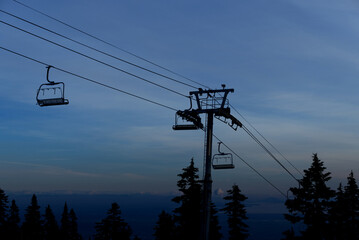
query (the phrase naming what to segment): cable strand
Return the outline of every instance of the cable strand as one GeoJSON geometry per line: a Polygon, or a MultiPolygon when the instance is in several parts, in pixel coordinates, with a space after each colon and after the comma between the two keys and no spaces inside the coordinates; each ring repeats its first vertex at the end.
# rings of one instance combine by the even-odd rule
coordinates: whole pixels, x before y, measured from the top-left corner
{"type": "Polygon", "coordinates": [[[73,42],[80,45],[97,52],[102,54],[120,61],[140,69],[151,73],[175,82],[192,88],[196,88],[195,86],[188,84],[178,80],[165,75],[151,70],[147,68],[143,67],[139,65],[113,55],[95,48],[88,45],[80,42],[64,35],[44,27],[40,25],[10,13],[0,9],[0,13],[1,12],[17,19],[32,25],[49,32],[63,38],[73,42]]]}
{"type": "Polygon", "coordinates": [[[282,195],[286,198],[287,198],[287,195],[276,186],[263,175],[246,161],[233,150],[221,140],[215,135],[213,133],[213,135],[218,141],[222,142],[223,145],[237,157],[251,169],[258,175],[275,189],[282,195]]]}
{"type": "Polygon", "coordinates": [[[49,18],[66,26],[87,36],[97,40],[103,43],[119,50],[123,52],[148,63],[173,74],[189,81],[193,83],[195,83],[203,87],[208,88],[208,87],[200,83],[173,71],[167,68],[155,63],[154,62],[140,56],[129,51],[119,47],[111,43],[93,35],[62,21],[47,14],[29,6],[19,1],[15,0],[12,0],[15,2],[29,9],[49,18]]]}
{"type": "MultiPolygon", "coordinates": [[[[50,65],[54,68],[55,69],[68,74],[82,79],[96,84],[122,93],[148,102],[174,111],[177,111],[177,109],[165,105],[154,101],[123,90],[111,86],[100,82],[80,75],[61,68],[55,66],[50,65]]],[[[46,63],[30,57],[22,54],[0,46],[0,49],[4,50],[27,59],[43,65],[48,66],[51,64],[46,63]]]]}
{"type": "Polygon", "coordinates": [[[301,176],[304,176],[303,173],[298,170],[286,157],[266,138],[246,119],[235,107],[230,104],[231,108],[241,117],[242,117],[247,124],[254,129],[256,133],[266,141],[274,150],[294,168],[301,176]]]}
{"type": "Polygon", "coordinates": [[[109,64],[82,53],[50,40],[30,32],[26,30],[20,28],[8,23],[1,20],[0,19],[0,23],[4,24],[11,27],[28,34],[55,45],[65,49],[72,52],[89,59],[114,69],[141,80],[153,85],[171,92],[176,94],[187,98],[188,96],[179,92],[163,86],[154,82],[129,72],[122,69],[109,64]]]}

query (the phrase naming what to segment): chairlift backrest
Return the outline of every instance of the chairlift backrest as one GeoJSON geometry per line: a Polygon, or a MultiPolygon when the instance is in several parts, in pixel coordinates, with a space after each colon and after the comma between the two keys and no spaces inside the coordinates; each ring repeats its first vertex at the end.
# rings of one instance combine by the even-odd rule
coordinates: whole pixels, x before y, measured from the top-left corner
{"type": "Polygon", "coordinates": [[[228,153],[221,153],[213,155],[212,164],[213,169],[232,169],[235,167],[233,163],[233,158],[232,154],[228,153]]]}

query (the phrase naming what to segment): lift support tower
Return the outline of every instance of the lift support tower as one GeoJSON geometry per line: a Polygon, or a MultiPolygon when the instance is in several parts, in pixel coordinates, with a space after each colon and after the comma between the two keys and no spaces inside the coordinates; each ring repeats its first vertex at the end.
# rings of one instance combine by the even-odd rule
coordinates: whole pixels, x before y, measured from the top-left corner
{"type": "MultiPolygon", "coordinates": [[[[181,111],[182,110],[176,112],[176,117],[175,124],[173,127],[174,130],[187,130],[202,129],[206,132],[205,143],[205,160],[203,184],[203,193],[201,215],[201,240],[209,240],[210,209],[212,190],[212,179],[211,175],[212,159],[212,149],[213,127],[213,123],[214,117],[229,124],[232,128],[236,130],[238,126],[242,128],[242,124],[234,117],[230,113],[229,104],[227,98],[228,93],[234,92],[234,89],[225,89],[225,85],[222,85],[223,89],[215,90],[204,90],[200,88],[198,91],[191,91],[190,93],[191,108],[187,110],[181,111]],[[205,130],[199,115],[203,113],[207,115],[207,122],[205,130]],[[178,124],[178,118],[181,118],[190,124],[178,124]],[[192,101],[193,97],[197,104],[197,109],[192,109],[192,101]]],[[[226,169],[229,168],[227,163],[222,169],[226,169]]],[[[221,165],[217,165],[215,169],[221,169],[221,165]]]]}

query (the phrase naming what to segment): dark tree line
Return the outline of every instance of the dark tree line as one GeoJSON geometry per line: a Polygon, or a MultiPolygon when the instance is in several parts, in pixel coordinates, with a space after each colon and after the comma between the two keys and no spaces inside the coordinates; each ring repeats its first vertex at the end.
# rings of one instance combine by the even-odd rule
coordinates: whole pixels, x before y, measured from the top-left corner
{"type": "Polygon", "coordinates": [[[2,189],[0,189],[0,237],[4,240],[81,240],[82,238],[78,232],[77,225],[77,216],[72,208],[69,212],[66,203],[65,204],[61,220],[61,224],[59,227],[50,205],[48,205],[43,215],[41,215],[36,195],[32,196],[30,205],[26,209],[23,223],[20,225],[20,220],[19,209],[14,199],[9,207],[8,197],[2,189]]]}
{"type": "MultiPolygon", "coordinates": [[[[30,205],[26,209],[23,222],[20,224],[21,221],[19,213],[19,209],[16,204],[15,200],[12,200],[11,204],[9,205],[8,197],[2,189],[0,189],[0,239],[3,240],[83,240],[82,236],[78,232],[77,217],[73,209],[68,209],[67,203],[64,204],[64,208],[61,217],[59,225],[53,212],[50,205],[47,206],[43,215],[41,215],[36,195],[32,196],[30,205]]],[[[96,233],[93,239],[96,240],[141,240],[136,236],[132,236],[132,231],[130,227],[121,216],[121,211],[119,205],[114,202],[108,211],[106,217],[99,222],[97,222],[95,227],[96,233]]]]}
{"type": "MultiPolygon", "coordinates": [[[[331,178],[331,173],[327,172],[323,162],[314,154],[311,166],[304,172],[303,177],[299,180],[299,186],[290,188],[291,196],[284,202],[289,212],[284,216],[293,226],[283,233],[285,240],[300,240],[309,239],[322,240],[359,239],[359,189],[354,175],[351,171],[344,187],[341,183],[335,191],[326,185],[331,178]],[[302,226],[297,230],[298,225],[302,226]]],[[[69,210],[66,202],[58,224],[49,204],[46,208],[42,216],[36,195],[32,196],[31,203],[26,209],[22,224],[20,220],[19,210],[14,199],[10,203],[4,191],[0,188],[0,240],[83,240],[78,232],[77,217],[73,209],[69,210]]],[[[154,234],[155,240],[198,240],[200,236],[200,229],[202,185],[198,175],[198,168],[195,168],[193,158],[189,165],[181,170],[177,184],[180,195],[173,198],[172,201],[179,205],[170,213],[163,211],[159,214],[157,223],[154,228],[154,234]]],[[[233,185],[224,198],[225,202],[224,208],[218,210],[213,202],[210,207],[210,240],[218,240],[222,239],[221,227],[218,220],[218,211],[225,212],[227,219],[229,240],[243,240],[248,238],[249,234],[248,230],[246,209],[243,203],[247,198],[241,191],[237,185],[233,185]]],[[[131,228],[121,216],[120,206],[114,202],[104,218],[95,225],[96,234],[93,236],[93,240],[139,240],[138,236],[134,236],[131,228]]]]}
{"type": "Polygon", "coordinates": [[[327,172],[323,162],[318,158],[317,154],[314,154],[312,164],[308,170],[304,170],[304,177],[299,181],[300,187],[289,188],[293,195],[293,198],[288,199],[285,203],[289,213],[284,216],[292,224],[292,228],[284,233],[286,239],[326,239],[330,240],[343,239],[359,239],[359,189],[352,171],[347,178],[347,185],[343,188],[341,183],[336,191],[331,189],[326,185],[331,178],[330,172],[327,172]],[[305,226],[305,229],[298,232],[293,231],[295,224],[301,224],[305,226]]]}
{"type": "MultiPolygon", "coordinates": [[[[180,178],[177,183],[178,188],[181,194],[172,199],[172,201],[180,205],[173,210],[172,214],[162,211],[158,217],[158,221],[154,229],[154,235],[156,240],[196,240],[200,239],[200,228],[202,186],[199,179],[198,172],[198,168],[195,167],[193,159],[192,159],[189,166],[182,169],[182,173],[178,174],[180,178]]],[[[245,207],[243,203],[247,198],[242,194],[238,186],[234,185],[231,189],[227,191],[227,196],[224,198],[227,202],[222,210],[227,214],[230,240],[240,240],[248,238],[248,226],[243,222],[247,219],[245,207]]],[[[218,211],[214,203],[212,201],[210,208],[210,225],[209,240],[218,240],[222,239],[221,227],[218,220],[218,211]]]]}

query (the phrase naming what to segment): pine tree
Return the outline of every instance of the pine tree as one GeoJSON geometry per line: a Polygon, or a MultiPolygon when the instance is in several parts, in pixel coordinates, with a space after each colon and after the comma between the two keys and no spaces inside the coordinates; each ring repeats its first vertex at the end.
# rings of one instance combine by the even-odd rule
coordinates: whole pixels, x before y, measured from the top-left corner
{"type": "Polygon", "coordinates": [[[198,169],[194,165],[194,161],[192,157],[189,167],[181,169],[184,171],[182,173],[177,175],[181,178],[177,183],[181,195],[176,197],[172,199],[175,203],[182,204],[174,210],[174,219],[176,223],[177,227],[176,235],[180,238],[178,239],[195,240],[199,239],[200,233],[200,220],[201,198],[201,186],[199,182],[198,169]]]}
{"type": "Polygon", "coordinates": [[[43,238],[43,231],[41,218],[40,211],[40,207],[38,204],[36,195],[34,194],[32,197],[31,201],[31,205],[27,207],[25,215],[25,220],[22,226],[23,240],[42,240],[43,238]]]}
{"type": "Polygon", "coordinates": [[[342,184],[340,183],[335,194],[335,198],[331,205],[331,207],[329,210],[329,228],[330,234],[333,238],[334,239],[345,239],[345,235],[344,231],[345,225],[345,217],[347,209],[347,207],[345,201],[343,189],[342,184]]]}
{"type": "Polygon", "coordinates": [[[175,226],[174,221],[171,215],[168,213],[164,211],[162,211],[158,218],[158,220],[155,227],[154,226],[155,233],[152,235],[155,236],[155,240],[172,240],[176,237],[174,236],[175,226]]]}
{"type": "Polygon", "coordinates": [[[50,209],[50,205],[48,205],[45,211],[43,229],[44,227],[44,240],[60,240],[60,231],[55,217],[51,208],[50,209]]]}
{"type": "Polygon", "coordinates": [[[107,212],[107,217],[105,218],[100,222],[96,223],[95,230],[96,228],[96,233],[94,237],[95,240],[119,240],[117,239],[126,240],[130,240],[131,234],[132,236],[132,231],[129,225],[122,219],[121,215],[121,211],[119,205],[116,203],[112,203],[111,209],[107,212]]]}
{"type": "Polygon", "coordinates": [[[19,225],[20,221],[19,210],[18,206],[16,204],[15,200],[12,200],[9,212],[7,223],[7,238],[4,239],[20,240],[20,229],[19,225]]]}
{"type": "Polygon", "coordinates": [[[245,239],[249,236],[248,231],[248,225],[243,221],[247,219],[246,211],[245,207],[242,202],[248,198],[242,194],[238,186],[239,185],[234,184],[231,189],[227,191],[227,196],[223,197],[227,202],[225,205],[226,207],[222,209],[228,216],[228,221],[227,219],[229,230],[229,240],[240,240],[245,239]]]}
{"type": "Polygon", "coordinates": [[[77,219],[78,219],[72,207],[69,213],[69,217],[70,229],[69,227],[70,233],[70,239],[73,240],[78,240],[82,239],[82,238],[78,232],[78,228],[77,219]]]}
{"type": "Polygon", "coordinates": [[[210,223],[209,236],[209,240],[219,240],[222,238],[222,234],[220,232],[221,227],[219,224],[219,222],[217,214],[218,212],[214,203],[212,202],[210,206],[210,211],[211,209],[210,216],[210,223]]]}
{"type": "Polygon", "coordinates": [[[61,240],[71,240],[70,229],[70,225],[69,214],[67,204],[65,201],[63,212],[61,216],[61,221],[60,232],[61,240]]]}
{"type": "Polygon", "coordinates": [[[346,208],[345,215],[345,231],[347,234],[347,239],[359,239],[359,190],[353,173],[352,170],[347,179],[347,184],[344,188],[344,198],[346,208]]]}
{"type": "Polygon", "coordinates": [[[291,240],[300,239],[300,238],[295,236],[295,231],[294,233],[293,225],[290,230],[287,230],[283,232],[284,238],[281,239],[284,240],[291,240]]]}
{"type": "Polygon", "coordinates": [[[290,213],[285,215],[286,219],[290,221],[293,224],[300,222],[304,223],[307,228],[301,232],[305,240],[306,239],[327,239],[329,234],[328,219],[328,212],[330,208],[330,200],[335,196],[335,192],[329,188],[326,184],[331,178],[330,176],[330,172],[324,172],[326,168],[324,166],[323,162],[318,158],[317,154],[314,154],[311,166],[308,170],[304,170],[304,176],[299,182],[301,186],[297,188],[290,188],[290,191],[293,193],[294,199],[288,199],[285,204],[289,212],[290,213]]]}
{"type": "Polygon", "coordinates": [[[8,207],[8,197],[2,189],[0,187],[0,236],[4,236],[6,233],[6,227],[8,207]]]}

